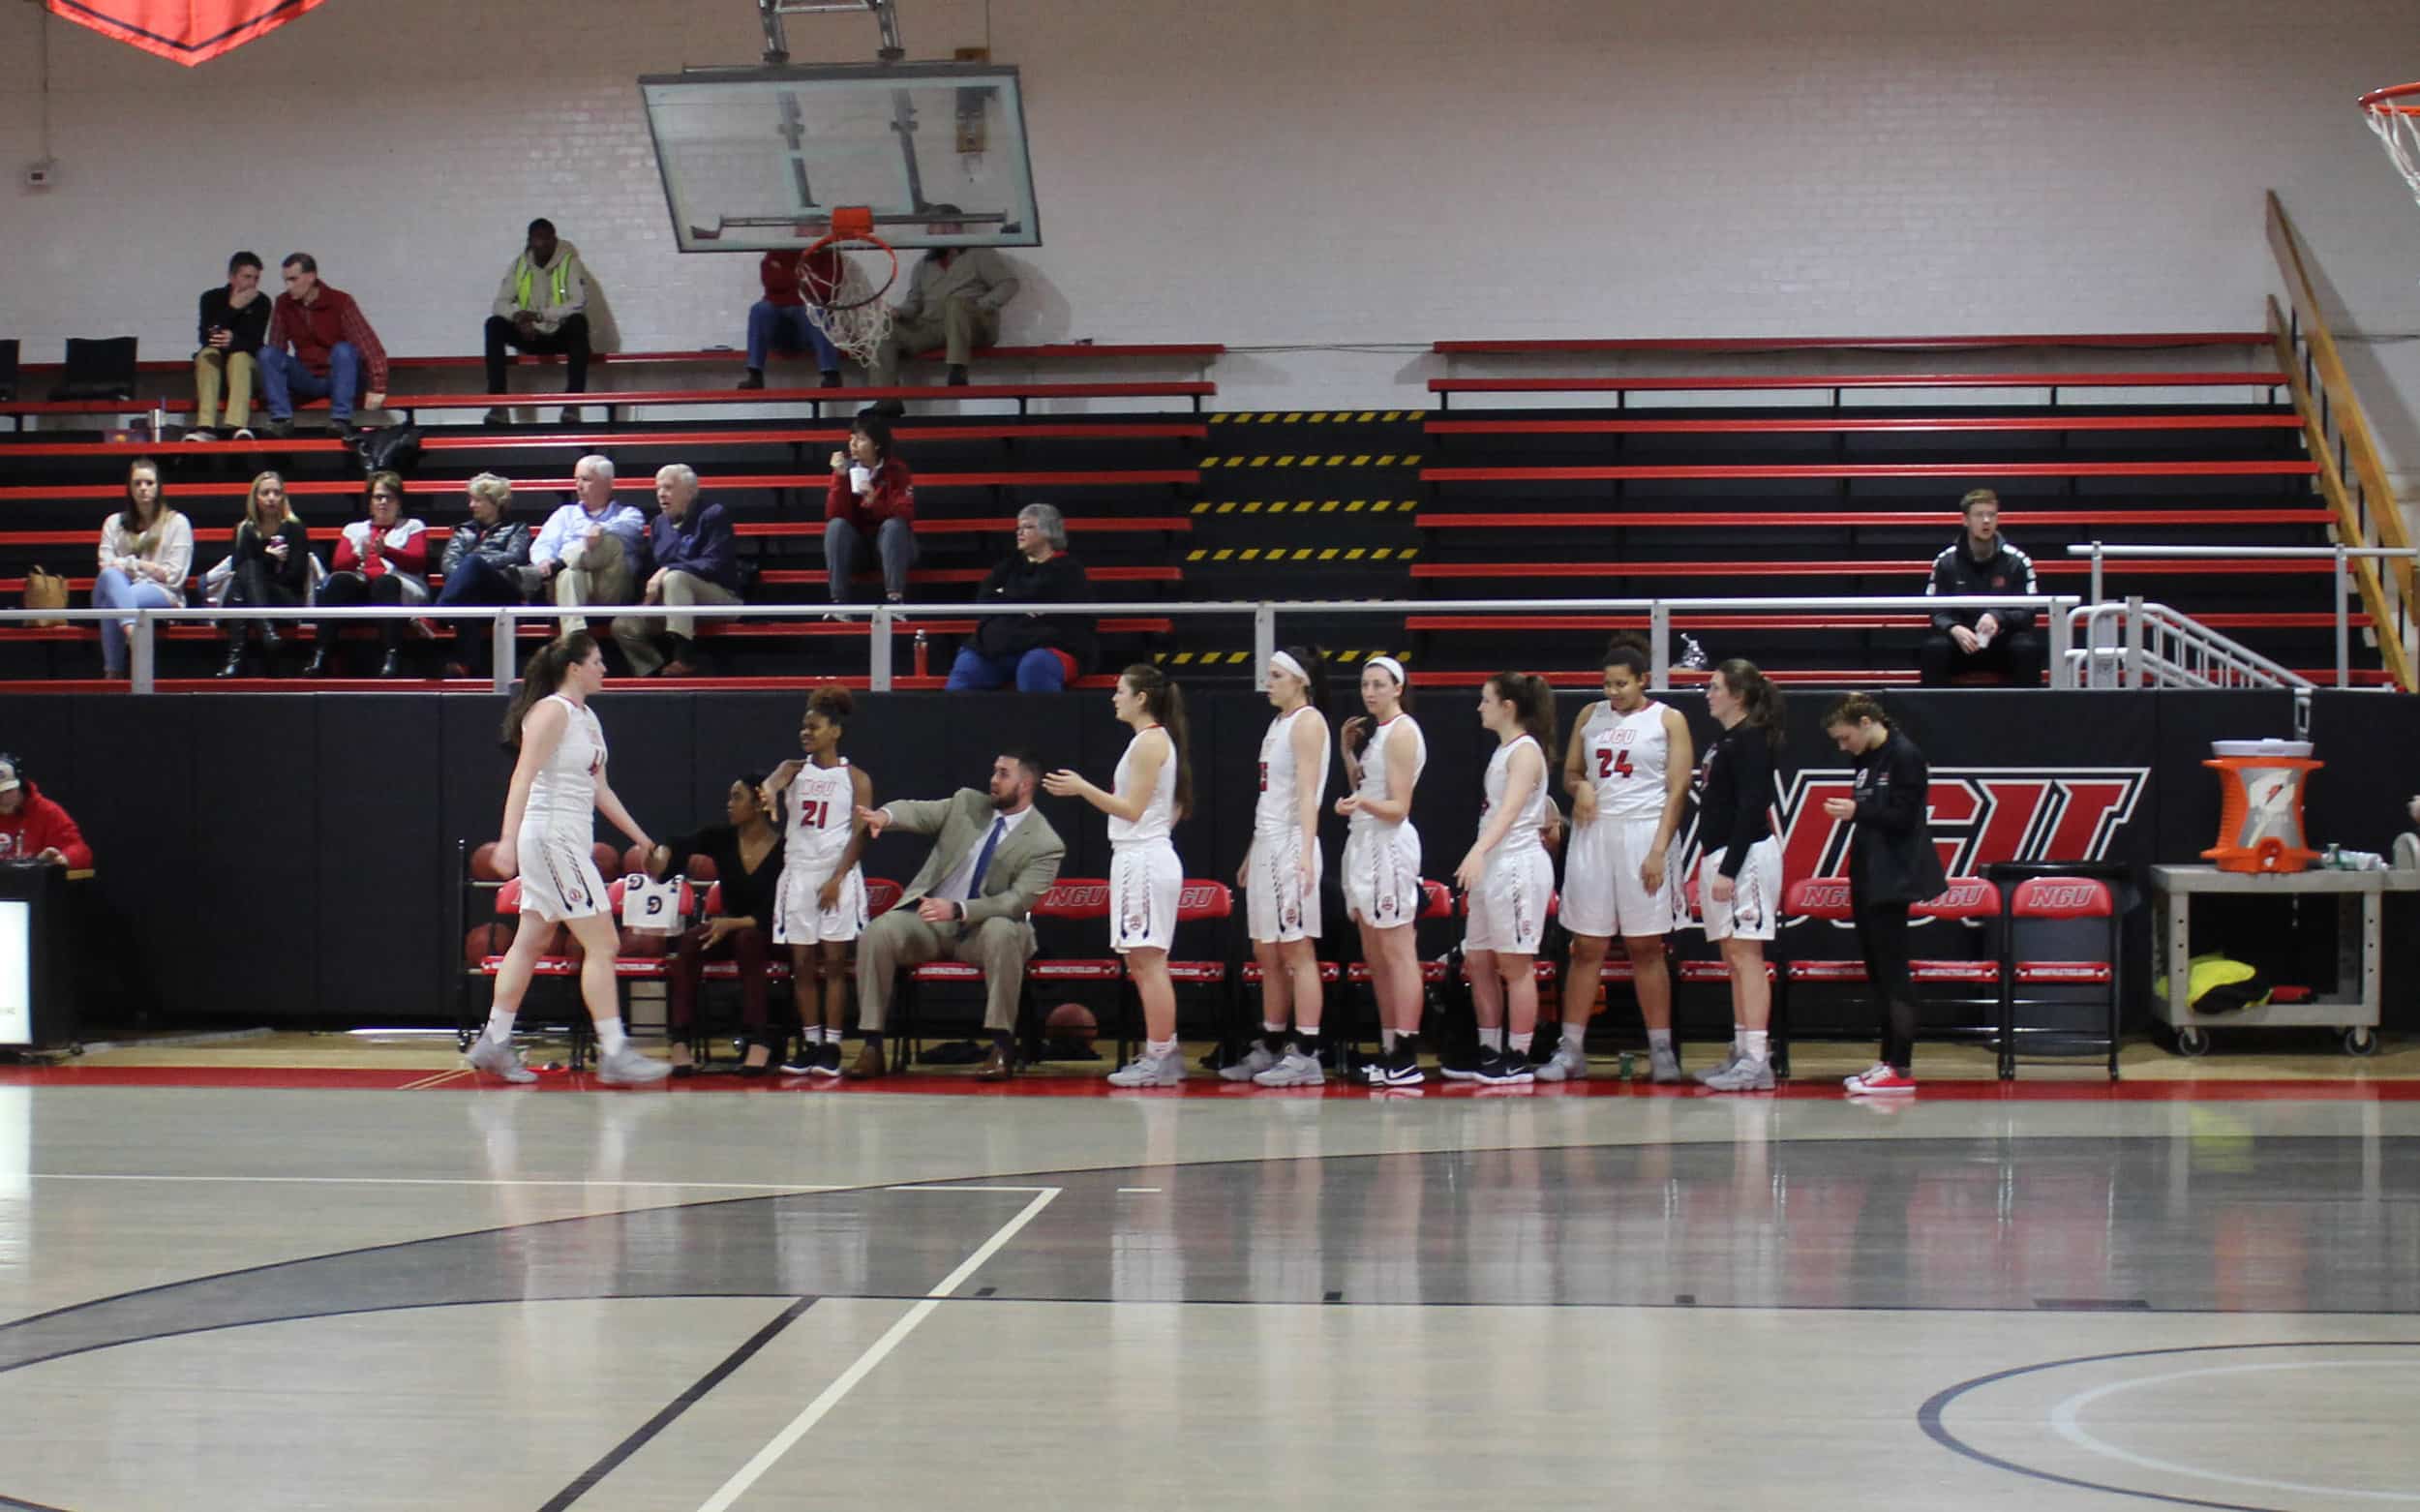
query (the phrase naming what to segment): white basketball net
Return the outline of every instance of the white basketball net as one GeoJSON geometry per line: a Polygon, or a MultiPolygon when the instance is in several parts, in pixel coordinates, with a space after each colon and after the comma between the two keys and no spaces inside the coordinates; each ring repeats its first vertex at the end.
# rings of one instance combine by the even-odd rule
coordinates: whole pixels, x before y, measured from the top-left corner
{"type": "Polygon", "coordinates": [[[838,348],[862,365],[869,365],[892,327],[892,316],[886,297],[874,297],[871,282],[861,266],[843,254],[841,260],[843,274],[838,288],[826,295],[832,302],[829,306],[818,302],[810,281],[802,280],[802,287],[809,292],[805,305],[807,318],[838,348]]]}
{"type": "Polygon", "coordinates": [[[2405,96],[2399,99],[2382,100],[2368,106],[2366,111],[2368,123],[2413,192],[2416,201],[2420,201],[2420,97],[2405,96]]]}

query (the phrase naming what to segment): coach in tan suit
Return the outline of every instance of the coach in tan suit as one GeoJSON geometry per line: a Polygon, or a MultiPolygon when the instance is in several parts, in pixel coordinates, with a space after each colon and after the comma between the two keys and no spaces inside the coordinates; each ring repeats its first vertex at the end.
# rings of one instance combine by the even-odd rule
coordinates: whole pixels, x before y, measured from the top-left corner
{"type": "Polygon", "coordinates": [[[1028,914],[1056,878],[1066,854],[1064,841],[1032,804],[1041,771],[1038,758],[1022,752],[997,757],[986,792],[962,788],[949,800],[901,801],[861,812],[874,837],[891,828],[938,837],[931,854],[893,908],[869,922],[858,945],[858,983],[864,1047],[846,1074],[854,1080],[886,1074],[883,1035],[898,969],[945,957],[983,968],[987,992],[985,1020],[994,1047],[978,1074],[983,1079],[1004,1079],[1014,1073],[1014,1028],[1022,992],[1025,963],[1036,948],[1028,914]]]}

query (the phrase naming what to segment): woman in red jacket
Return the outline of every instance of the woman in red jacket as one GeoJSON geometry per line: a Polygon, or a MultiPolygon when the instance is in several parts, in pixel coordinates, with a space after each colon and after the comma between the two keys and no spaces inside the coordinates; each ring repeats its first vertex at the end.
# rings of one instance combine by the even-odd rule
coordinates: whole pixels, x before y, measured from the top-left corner
{"type": "Polygon", "coordinates": [[[88,870],[94,865],[92,853],[75,821],[61,805],[39,793],[14,755],[0,753],[0,860],[37,861],[65,866],[72,871],[88,870]]]}
{"type": "Polygon", "coordinates": [[[828,494],[825,543],[832,603],[848,603],[850,581],[870,537],[881,565],[886,599],[894,604],[904,601],[909,570],[919,556],[912,529],[915,508],[912,475],[906,465],[894,456],[892,427],[878,416],[861,415],[854,423],[847,449],[831,455],[832,476],[828,494]]]}
{"type": "MultiPolygon", "coordinates": [[[[317,602],[329,606],[426,604],[430,598],[428,535],[422,520],[403,518],[404,487],[399,473],[379,469],[367,479],[367,518],[345,526],[335,551],[333,569],[318,589],[317,602]]],[[[377,621],[385,653],[378,676],[388,679],[399,675],[403,617],[377,621]]],[[[342,621],[322,621],[307,674],[324,674],[342,621]]]]}

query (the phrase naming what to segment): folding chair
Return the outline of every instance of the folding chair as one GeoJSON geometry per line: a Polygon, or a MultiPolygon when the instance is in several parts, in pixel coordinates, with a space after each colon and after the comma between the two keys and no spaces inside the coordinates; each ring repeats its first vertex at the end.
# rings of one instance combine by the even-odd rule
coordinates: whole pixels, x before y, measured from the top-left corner
{"type": "Polygon", "coordinates": [[[131,402],[136,389],[137,366],[137,340],[134,336],[101,339],[68,338],[65,343],[65,357],[60,380],[50,393],[53,401],[105,400],[131,402]]]}
{"type": "Polygon", "coordinates": [[[2084,1038],[2072,1030],[2054,1026],[2019,1026],[2016,1020],[2020,1006],[2084,1006],[2072,991],[2082,988],[2105,987],[2105,1052],[2109,1078],[2117,1081],[2122,984],[2121,922],[2114,893],[2107,883],[2096,877],[2055,875],[2031,877],[2010,891],[2001,927],[2001,983],[1998,1069],[2000,1080],[2014,1079],[2021,1035],[2072,1040],[2084,1038]],[[2070,941],[2081,944],[2076,924],[2098,918],[2105,924],[2100,958],[2035,954],[2035,938],[2045,940],[2044,950],[2071,949],[2070,941]],[[2019,995],[2024,986],[2072,989],[2067,995],[2019,995]],[[2029,936],[2020,949],[2019,932],[2029,936]]]}

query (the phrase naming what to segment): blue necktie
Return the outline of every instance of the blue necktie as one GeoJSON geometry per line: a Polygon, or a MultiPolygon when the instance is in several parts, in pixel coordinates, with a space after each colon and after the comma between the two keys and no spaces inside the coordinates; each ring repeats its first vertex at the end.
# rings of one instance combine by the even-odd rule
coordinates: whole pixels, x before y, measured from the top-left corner
{"type": "Polygon", "coordinates": [[[982,885],[991,860],[1006,830],[1006,819],[1002,818],[996,821],[979,853],[967,885],[967,900],[974,900],[982,896],[982,885]]]}

